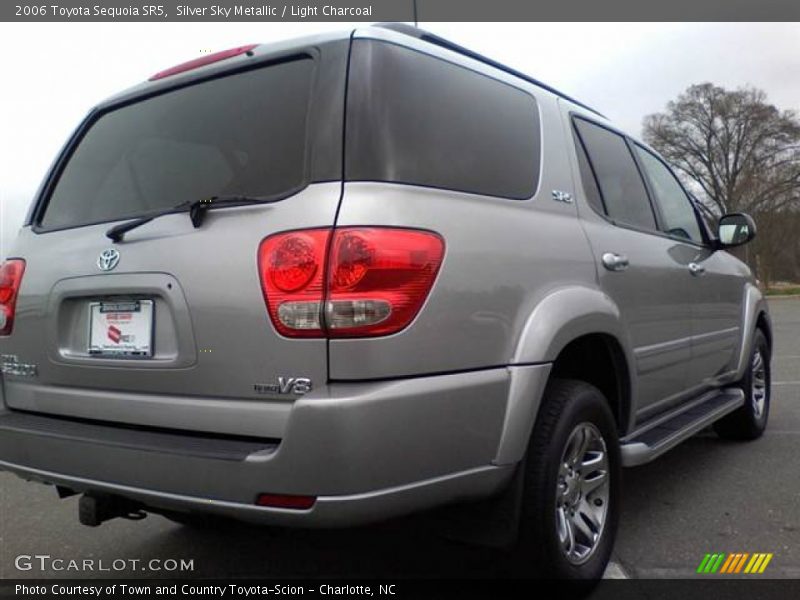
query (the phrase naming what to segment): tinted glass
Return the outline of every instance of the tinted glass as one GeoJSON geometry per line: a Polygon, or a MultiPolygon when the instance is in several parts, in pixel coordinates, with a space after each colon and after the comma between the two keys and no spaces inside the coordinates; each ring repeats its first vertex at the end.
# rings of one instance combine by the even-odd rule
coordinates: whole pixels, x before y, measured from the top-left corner
{"type": "Polygon", "coordinates": [[[578,164],[581,176],[582,185],[588,201],[597,212],[604,214],[605,210],[597,183],[588,160],[586,152],[580,139],[575,132],[574,138],[578,159],[578,164]]]}
{"type": "Polygon", "coordinates": [[[623,137],[613,132],[580,119],[575,119],[575,125],[587,151],[600,191],[607,215],[615,221],[644,229],[653,230],[658,229],[645,187],[631,153],[623,137]]]}
{"type": "Polygon", "coordinates": [[[313,66],[313,60],[301,59],[204,82],[141,101],[102,115],[90,128],[70,158],[54,189],[41,222],[43,227],[63,227],[126,218],[215,195],[271,195],[302,186],[305,177],[306,125],[313,66]]]}
{"type": "Polygon", "coordinates": [[[393,44],[363,40],[354,42],[347,110],[347,179],[406,183],[516,199],[530,198],[536,191],[539,163],[539,122],[536,103],[532,96],[516,88],[465,68],[393,44]]]}
{"type": "Polygon", "coordinates": [[[682,187],[665,164],[651,153],[636,145],[636,151],[641,161],[644,170],[654,191],[664,223],[663,229],[668,234],[688,239],[701,244],[703,239],[694,209],[682,187]]]}

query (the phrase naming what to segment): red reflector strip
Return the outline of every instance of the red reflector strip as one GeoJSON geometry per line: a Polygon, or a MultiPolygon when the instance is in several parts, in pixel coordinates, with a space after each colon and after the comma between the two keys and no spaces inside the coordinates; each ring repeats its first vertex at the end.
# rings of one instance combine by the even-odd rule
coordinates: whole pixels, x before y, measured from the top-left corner
{"type": "Polygon", "coordinates": [[[311,508],[316,502],[316,497],[312,496],[286,495],[268,494],[260,494],[256,500],[256,505],[266,507],[290,509],[301,510],[306,510],[311,508]]]}
{"type": "Polygon", "coordinates": [[[258,46],[258,44],[251,44],[218,52],[185,62],[165,70],[159,72],[149,78],[150,81],[154,81],[211,64],[249,52],[258,46]]]}

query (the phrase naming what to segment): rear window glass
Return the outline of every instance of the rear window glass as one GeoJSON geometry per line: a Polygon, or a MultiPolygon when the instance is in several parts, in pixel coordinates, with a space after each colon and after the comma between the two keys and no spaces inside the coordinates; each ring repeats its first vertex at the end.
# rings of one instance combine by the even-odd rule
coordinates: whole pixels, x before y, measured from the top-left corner
{"type": "Polygon", "coordinates": [[[311,59],[298,59],[193,85],[144,100],[106,113],[93,123],[71,156],[56,184],[40,223],[44,228],[60,228],[127,218],[216,195],[272,195],[303,186],[305,178],[307,117],[314,63],[311,59]]]}
{"type": "Polygon", "coordinates": [[[515,199],[530,198],[535,192],[538,180],[540,137],[537,106],[533,97],[526,92],[482,74],[412,50],[384,42],[357,40],[353,48],[348,96],[346,168],[348,180],[382,181],[420,185],[515,199]]]}

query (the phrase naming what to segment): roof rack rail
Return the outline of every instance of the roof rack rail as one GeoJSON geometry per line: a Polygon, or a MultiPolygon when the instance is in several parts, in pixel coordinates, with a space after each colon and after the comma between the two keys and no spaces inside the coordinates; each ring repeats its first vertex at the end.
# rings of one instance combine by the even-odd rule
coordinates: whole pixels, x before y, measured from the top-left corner
{"type": "Polygon", "coordinates": [[[589,106],[534,78],[494,60],[427,31],[404,23],[394,22],[376,23],[374,26],[393,31],[448,49],[498,69],[533,84],[577,105],[601,117],[606,118],[603,114],[589,106]]]}

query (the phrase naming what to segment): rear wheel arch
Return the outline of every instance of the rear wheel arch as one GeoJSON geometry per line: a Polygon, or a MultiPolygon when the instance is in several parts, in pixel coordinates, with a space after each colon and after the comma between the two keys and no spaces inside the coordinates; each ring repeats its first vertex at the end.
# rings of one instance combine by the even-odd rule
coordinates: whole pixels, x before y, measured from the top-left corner
{"type": "Polygon", "coordinates": [[[497,452],[493,463],[497,465],[513,464],[522,460],[541,408],[546,386],[555,379],[571,379],[585,382],[599,389],[606,398],[615,420],[619,437],[623,437],[632,423],[632,413],[633,384],[630,374],[630,361],[619,338],[607,332],[594,332],[579,336],[566,343],[552,362],[530,365],[509,365],[510,382],[505,421],[501,435],[497,452]]]}
{"type": "Polygon", "coordinates": [[[622,345],[615,337],[606,333],[595,333],[582,336],[572,341],[563,348],[554,362],[549,379],[569,379],[583,381],[592,385],[600,390],[608,402],[615,419],[620,438],[627,432],[631,423],[631,387],[630,370],[622,345]]]}
{"type": "Polygon", "coordinates": [[[632,378],[630,368],[634,364],[620,310],[610,297],[597,288],[577,284],[554,289],[536,304],[529,314],[517,341],[516,348],[509,365],[510,381],[505,422],[493,464],[504,465],[519,462],[523,457],[539,411],[546,384],[553,379],[553,370],[557,365],[560,373],[596,386],[608,397],[621,438],[632,423],[632,400],[635,396],[635,382],[632,378]],[[590,362],[588,369],[579,370],[574,365],[576,361],[569,359],[587,348],[596,349],[601,362],[590,362]]]}
{"type": "Polygon", "coordinates": [[[620,310],[610,297],[597,288],[580,285],[572,285],[553,290],[549,294],[539,301],[530,313],[521,331],[511,363],[516,364],[553,362],[568,345],[583,336],[598,333],[605,333],[619,340],[625,340],[625,330],[620,310]]]}

